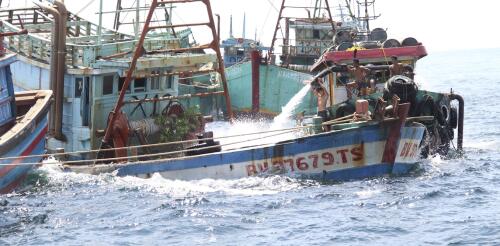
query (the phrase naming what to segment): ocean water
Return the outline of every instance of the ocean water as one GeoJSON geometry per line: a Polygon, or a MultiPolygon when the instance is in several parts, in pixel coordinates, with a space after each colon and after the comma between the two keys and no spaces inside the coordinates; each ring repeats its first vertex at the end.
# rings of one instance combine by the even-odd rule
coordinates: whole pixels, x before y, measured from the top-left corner
{"type": "Polygon", "coordinates": [[[298,180],[284,177],[248,178],[236,180],[203,180],[190,182],[165,180],[156,175],[147,180],[130,177],[120,178],[110,174],[95,176],[61,172],[51,166],[45,166],[33,173],[21,189],[15,193],[0,196],[0,245],[107,245],[111,244],[128,245],[389,245],[465,245],[500,245],[500,107],[497,102],[500,97],[500,49],[434,53],[419,62],[417,70],[419,82],[422,88],[443,91],[453,90],[465,97],[465,156],[457,160],[438,156],[423,160],[415,171],[405,176],[379,178],[339,183],[324,183],[308,180],[298,180]]]}

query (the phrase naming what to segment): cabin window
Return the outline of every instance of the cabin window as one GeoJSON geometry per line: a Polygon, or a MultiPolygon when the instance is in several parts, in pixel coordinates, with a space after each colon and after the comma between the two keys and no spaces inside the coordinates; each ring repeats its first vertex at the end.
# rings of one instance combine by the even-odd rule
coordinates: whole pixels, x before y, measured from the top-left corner
{"type": "Polygon", "coordinates": [[[82,78],[78,77],[80,78],[75,78],[75,84],[74,97],[76,98],[80,98],[82,93],[83,87],[83,78],[82,78]]]}
{"type": "Polygon", "coordinates": [[[313,30],[313,39],[320,39],[320,30],[313,30]]]}
{"type": "MultiPolygon", "coordinates": [[[[118,89],[118,93],[120,93],[125,82],[125,77],[121,77],[119,78],[118,89]]],[[[126,93],[130,93],[130,83],[126,91],[126,93]]]]}
{"type": "Polygon", "coordinates": [[[151,84],[151,90],[159,90],[160,88],[160,77],[161,79],[160,75],[159,77],[160,71],[152,71],[151,73],[152,77],[150,78],[151,84]]]}
{"type": "Polygon", "coordinates": [[[90,110],[91,112],[90,103],[90,77],[85,77],[84,83],[82,85],[82,93],[81,91],[82,97],[80,108],[81,107],[82,126],[89,126],[90,124],[90,119],[91,115],[90,110]]]}
{"type": "Polygon", "coordinates": [[[146,78],[136,78],[134,82],[134,92],[145,92],[146,90],[146,78]]]}
{"type": "Polygon", "coordinates": [[[244,49],[238,49],[237,52],[237,56],[244,56],[245,52],[244,54],[244,49]]]}
{"type": "Polygon", "coordinates": [[[173,81],[174,77],[172,76],[167,76],[165,80],[165,89],[172,89],[173,85],[173,81]]]}
{"type": "Polygon", "coordinates": [[[109,95],[113,93],[113,89],[114,77],[113,75],[108,75],[103,77],[102,90],[102,94],[105,95],[109,95]]]}

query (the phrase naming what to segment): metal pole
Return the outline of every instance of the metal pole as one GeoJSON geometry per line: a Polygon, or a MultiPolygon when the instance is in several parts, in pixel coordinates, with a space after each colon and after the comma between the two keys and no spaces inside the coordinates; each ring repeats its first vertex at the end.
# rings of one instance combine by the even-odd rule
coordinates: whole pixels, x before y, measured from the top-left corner
{"type": "Polygon", "coordinates": [[[120,25],[120,15],[122,8],[121,4],[121,0],[117,0],[116,13],[115,12],[114,29],[117,30],[118,30],[120,25]]]}
{"type": "Polygon", "coordinates": [[[218,41],[216,42],[220,42],[220,16],[219,14],[215,14],[216,17],[217,15],[217,35],[218,41]]]}
{"type": "Polygon", "coordinates": [[[140,25],[140,11],[139,13],[140,6],[140,1],[138,0],[136,0],[136,19],[135,28],[136,32],[135,35],[136,39],[138,38],[140,31],[139,29],[140,25]]]}
{"type": "Polygon", "coordinates": [[[116,120],[118,113],[121,109],[124,103],[123,100],[128,87],[129,87],[132,79],[132,76],[136,67],[137,61],[143,52],[143,46],[145,38],[149,29],[149,25],[153,15],[154,11],[157,6],[157,0],[152,0],[151,6],[142,31],[140,38],[138,42],[132,59],[131,64],[126,77],[118,99],[114,109],[110,113],[109,120],[108,124],[106,128],[105,134],[102,140],[103,144],[107,144],[110,140],[112,128],[116,120]]]}
{"type": "Polygon", "coordinates": [[[58,42],[57,61],[57,94],[55,94],[56,100],[55,128],[55,138],[59,140],[66,141],[66,137],[64,135],[62,131],[63,119],[63,112],[64,84],[64,77],[66,66],[65,60],[66,56],[65,50],[66,48],[66,32],[67,34],[66,24],[68,13],[65,5],[59,0],[54,1],[54,5],[56,5],[60,15],[60,22],[58,25],[59,38],[58,42]]]}
{"type": "Polygon", "coordinates": [[[231,106],[231,101],[228,89],[227,80],[225,73],[225,70],[221,53],[220,48],[219,40],[217,40],[217,34],[215,28],[214,20],[211,8],[211,5],[209,0],[201,0],[206,6],[208,14],[210,26],[211,27],[212,35],[214,40],[211,45],[212,47],[210,48],[214,49],[217,55],[218,61],[218,66],[219,72],[221,77],[225,95],[225,102],[229,120],[232,122],[234,118],[231,106]]]}
{"type": "MultiPolygon", "coordinates": [[[[59,35],[60,35],[58,27],[61,20],[61,16],[58,10],[52,7],[35,3],[38,6],[52,15],[54,19],[54,23],[52,27],[51,40],[51,46],[50,69],[50,77],[49,75],[50,83],[50,88],[54,93],[54,97],[55,95],[57,101],[57,85],[58,85],[57,81],[58,75],[57,77],[58,61],[57,57],[59,46],[58,44],[59,40],[59,35]]],[[[55,116],[57,111],[56,108],[56,104],[52,102],[49,117],[49,134],[54,135],[56,127],[56,118],[55,116]]]]}
{"type": "MultiPolygon", "coordinates": [[[[328,15],[329,15],[329,19],[332,26],[332,31],[335,31],[336,27],[335,29],[335,26],[332,16],[329,3],[328,0],[325,0],[325,3],[328,15]]],[[[343,18],[342,13],[341,15],[342,17],[340,18],[343,18]]]]}
{"type": "Polygon", "coordinates": [[[255,115],[256,114],[260,111],[260,57],[261,59],[260,54],[258,50],[253,50],[251,53],[252,75],[252,92],[251,90],[252,96],[252,111],[255,115]]]}
{"type": "Polygon", "coordinates": [[[97,32],[97,44],[100,45],[102,44],[101,36],[102,34],[102,26],[103,4],[103,0],[100,0],[99,11],[99,20],[97,32]]]}
{"type": "Polygon", "coordinates": [[[280,9],[279,14],[275,28],[271,45],[269,52],[270,55],[273,55],[274,53],[274,47],[276,39],[277,32],[280,27],[280,19],[281,21],[283,11],[285,7],[285,0],[282,0],[281,8],[280,9]]]}
{"type": "Polygon", "coordinates": [[[457,100],[459,103],[459,108],[457,137],[457,147],[460,152],[464,151],[463,150],[463,137],[464,117],[464,101],[463,97],[457,94],[452,94],[448,97],[453,100],[457,100]]]}

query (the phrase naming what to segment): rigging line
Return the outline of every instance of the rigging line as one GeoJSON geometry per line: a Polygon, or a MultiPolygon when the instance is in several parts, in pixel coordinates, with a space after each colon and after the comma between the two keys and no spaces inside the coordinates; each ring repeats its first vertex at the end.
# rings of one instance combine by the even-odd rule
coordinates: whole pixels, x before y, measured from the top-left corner
{"type": "MultiPolygon", "coordinates": [[[[120,147],[107,149],[105,151],[123,150],[136,149],[140,149],[150,147],[154,147],[167,146],[179,144],[190,143],[195,143],[201,141],[212,140],[216,140],[240,137],[250,136],[254,135],[281,132],[291,132],[309,128],[312,126],[310,124],[305,126],[300,126],[296,127],[273,130],[258,132],[245,133],[241,134],[216,137],[198,139],[190,140],[185,140],[162,143],[149,144],[145,145],[137,145],[124,147],[120,147]]],[[[44,158],[51,156],[55,157],[58,156],[72,155],[83,154],[97,153],[102,150],[96,149],[92,149],[94,150],[79,151],[59,153],[47,154],[34,155],[22,156],[18,156],[4,157],[0,158],[0,161],[17,159],[21,158],[25,159],[30,158],[35,158],[39,157],[44,158]]],[[[240,141],[241,143],[245,141],[240,141]]],[[[0,162],[0,167],[2,164],[0,162]]]]}
{"type": "Polygon", "coordinates": [[[92,4],[95,0],[90,0],[88,3],[77,12],[76,13],[75,15],[80,15],[81,11],[82,12],[92,4]]]}
{"type": "MultiPolygon", "coordinates": [[[[126,18],[127,18],[129,13],[132,13],[128,11],[126,11],[124,16],[123,17],[121,21],[120,19],[120,22],[124,22],[126,18]]],[[[137,0],[133,0],[135,1],[131,4],[131,8],[134,6],[137,0]]],[[[138,21],[140,20],[135,20],[138,21]]]]}
{"type": "MultiPolygon", "coordinates": [[[[175,158],[161,158],[162,156],[167,155],[180,154],[188,152],[194,150],[206,150],[215,148],[220,147],[224,147],[232,145],[240,144],[244,142],[249,142],[277,136],[293,132],[296,130],[291,130],[270,135],[256,138],[245,141],[240,141],[197,148],[195,149],[185,149],[174,151],[158,153],[150,154],[140,154],[123,157],[118,157],[98,159],[64,161],[63,164],[85,163],[99,161],[117,161],[127,159],[128,163],[124,164],[136,164],[140,163],[151,162],[151,160],[141,161],[134,161],[133,158],[156,157],[160,157],[160,160],[171,160],[184,159],[190,156],[184,156],[175,158]],[[132,158],[133,163],[129,162],[132,158]]],[[[267,144],[256,145],[250,146],[245,146],[237,149],[242,150],[252,148],[257,146],[261,146],[270,145],[274,143],[269,143],[267,144]]],[[[42,163],[42,165],[46,165],[50,164],[55,165],[59,165],[62,163],[56,159],[55,161],[51,161],[42,163]]],[[[19,163],[15,165],[22,166],[28,166],[37,165],[40,163],[19,163]]],[[[230,152],[228,151],[236,150],[236,148],[232,149],[219,151],[219,153],[230,152]]],[[[9,166],[13,164],[8,163],[0,163],[0,167],[3,166],[9,166]]],[[[280,145],[279,141],[277,144],[275,145],[280,145]]],[[[110,163],[113,164],[118,164],[116,163],[110,163]]]]}
{"type": "MultiPolygon", "coordinates": [[[[269,17],[272,9],[270,7],[267,12],[266,17],[264,20],[263,25],[262,24],[261,30],[259,34],[259,37],[262,37],[264,33],[265,27],[267,23],[269,17]]],[[[256,39],[255,41],[257,41],[256,39]]]]}
{"type": "Polygon", "coordinates": [[[279,12],[279,9],[273,4],[271,0],[267,0],[268,3],[278,12],[279,12]]]}

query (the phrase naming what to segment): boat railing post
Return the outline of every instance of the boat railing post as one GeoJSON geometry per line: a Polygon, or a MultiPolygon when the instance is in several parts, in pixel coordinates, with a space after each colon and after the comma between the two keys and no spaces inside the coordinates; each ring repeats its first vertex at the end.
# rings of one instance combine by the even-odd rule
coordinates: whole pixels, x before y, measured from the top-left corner
{"type": "Polygon", "coordinates": [[[313,117],[313,130],[314,134],[317,134],[323,132],[323,128],[322,124],[323,122],[323,118],[317,115],[313,117]]]}

